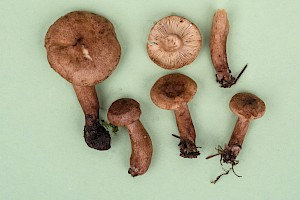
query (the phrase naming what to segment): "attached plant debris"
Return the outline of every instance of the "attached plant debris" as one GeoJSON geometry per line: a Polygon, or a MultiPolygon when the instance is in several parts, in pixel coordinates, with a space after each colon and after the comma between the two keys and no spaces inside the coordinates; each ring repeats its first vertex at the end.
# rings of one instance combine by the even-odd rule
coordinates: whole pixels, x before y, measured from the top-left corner
{"type": "Polygon", "coordinates": [[[112,125],[114,124],[109,123],[104,120],[101,120],[101,125],[107,129],[111,129],[112,133],[117,134],[117,133],[119,130],[118,126],[112,125]]]}

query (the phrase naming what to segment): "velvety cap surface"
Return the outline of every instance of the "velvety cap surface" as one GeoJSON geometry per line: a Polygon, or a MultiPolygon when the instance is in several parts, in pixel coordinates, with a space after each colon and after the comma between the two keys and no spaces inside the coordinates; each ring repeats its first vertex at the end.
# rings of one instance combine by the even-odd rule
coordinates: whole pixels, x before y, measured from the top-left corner
{"type": "Polygon", "coordinates": [[[249,93],[236,93],[231,99],[229,105],[230,109],[237,115],[243,117],[247,119],[256,119],[262,117],[264,114],[266,109],[265,104],[260,98],[253,94],[249,93]]]}
{"type": "Polygon", "coordinates": [[[132,99],[128,98],[122,98],[113,102],[108,111],[108,112],[107,116],[109,121],[113,124],[117,126],[124,126],[132,123],[136,121],[140,118],[141,113],[140,106],[138,102],[132,99]]]}
{"type": "Polygon", "coordinates": [[[151,98],[154,104],[163,109],[172,110],[173,110],[179,107],[183,103],[187,103],[192,99],[195,94],[197,90],[197,86],[196,82],[187,76],[178,73],[176,74],[172,74],[166,75],[158,79],[153,86],[150,93],[151,98]]]}
{"type": "Polygon", "coordinates": [[[50,27],[45,37],[45,48],[46,46],[48,60],[52,68],[64,78],[75,85],[84,86],[91,86],[102,81],[108,77],[116,67],[119,61],[121,53],[121,48],[117,39],[112,23],[103,17],[92,13],[80,11],[74,11],[60,18],[52,25],[50,27]]]}

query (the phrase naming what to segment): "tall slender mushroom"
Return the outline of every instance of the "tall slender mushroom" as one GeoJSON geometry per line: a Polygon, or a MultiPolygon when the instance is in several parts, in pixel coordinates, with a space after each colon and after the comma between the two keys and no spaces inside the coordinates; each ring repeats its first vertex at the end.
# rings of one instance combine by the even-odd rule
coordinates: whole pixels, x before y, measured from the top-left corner
{"type": "Polygon", "coordinates": [[[201,48],[201,43],[202,41],[201,34],[197,26],[188,20],[182,17],[176,16],[168,16],[158,21],[153,27],[150,32],[148,39],[147,48],[148,54],[150,58],[154,63],[163,68],[171,70],[175,69],[180,68],[193,62],[196,58],[201,48]]]}
{"type": "Polygon", "coordinates": [[[190,78],[182,74],[176,73],[178,74],[170,74],[162,77],[156,81],[152,88],[150,93],[153,103],[159,107],[163,109],[169,110],[173,110],[175,114],[176,121],[180,135],[180,141],[179,145],[180,151],[180,156],[187,158],[195,158],[200,154],[195,144],[196,135],[194,127],[188,107],[187,103],[192,99],[195,94],[197,90],[197,84],[190,78]]]}
{"type": "MultiPolygon", "coordinates": [[[[235,126],[229,142],[223,150],[219,145],[217,154],[207,157],[207,159],[219,155],[221,156],[220,160],[221,162],[231,164],[231,171],[234,165],[238,164],[237,157],[240,151],[249,126],[251,120],[257,119],[263,116],[265,112],[266,107],[264,102],[260,98],[253,94],[247,93],[237,93],[232,97],[230,101],[229,106],[232,112],[238,116],[238,119],[235,126]]],[[[228,174],[230,170],[222,174],[223,175],[228,174]]],[[[213,182],[215,183],[221,176],[220,176],[213,182]]]]}
{"type": "Polygon", "coordinates": [[[130,167],[128,171],[133,177],[144,174],[148,169],[150,165],[152,156],[152,143],[150,137],[142,124],[139,119],[141,114],[140,106],[138,102],[132,99],[127,98],[123,98],[113,102],[108,111],[107,117],[109,121],[113,124],[117,126],[124,126],[128,129],[131,143],[132,150],[130,160],[130,167]]]}
{"type": "Polygon", "coordinates": [[[225,10],[217,10],[213,17],[210,39],[210,47],[211,57],[214,67],[215,67],[216,75],[217,82],[224,88],[229,88],[236,83],[246,68],[248,66],[246,65],[236,78],[231,75],[231,71],[229,68],[227,59],[226,48],[227,37],[229,32],[229,23],[227,18],[227,14],[225,10]]]}
{"type": "Polygon", "coordinates": [[[51,25],[45,37],[45,45],[47,52],[47,57],[51,67],[65,79],[72,84],[81,106],[85,115],[84,139],[89,147],[99,150],[106,150],[110,148],[110,142],[111,138],[108,131],[99,123],[99,104],[97,94],[94,86],[106,79],[116,67],[119,61],[121,53],[121,48],[117,39],[113,24],[104,17],[92,13],[81,11],[75,11],[65,15],[58,19],[55,23],[51,25]]]}

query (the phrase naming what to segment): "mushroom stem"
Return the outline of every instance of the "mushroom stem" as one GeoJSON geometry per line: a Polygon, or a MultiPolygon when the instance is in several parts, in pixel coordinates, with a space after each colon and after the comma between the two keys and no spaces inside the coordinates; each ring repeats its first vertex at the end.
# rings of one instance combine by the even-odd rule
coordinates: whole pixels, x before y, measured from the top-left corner
{"type": "Polygon", "coordinates": [[[249,126],[251,120],[240,117],[239,117],[237,121],[234,129],[229,142],[228,145],[228,146],[239,145],[241,147],[243,142],[249,126]]]}
{"type": "Polygon", "coordinates": [[[229,31],[229,24],[225,10],[219,10],[214,14],[213,19],[210,40],[210,46],[211,58],[217,74],[216,73],[217,82],[221,84],[221,87],[227,87],[227,84],[230,84],[234,82],[234,77],[230,74],[231,72],[228,66],[227,58],[226,49],[227,36],[229,31]]]}
{"type": "Polygon", "coordinates": [[[147,171],[150,165],[152,156],[152,143],[150,138],[147,132],[144,127],[140,121],[141,120],[138,120],[126,126],[128,129],[131,142],[132,151],[130,159],[130,167],[128,171],[128,173],[132,175],[133,177],[136,176],[143,174],[147,171]]]}
{"type": "Polygon", "coordinates": [[[96,91],[94,86],[79,86],[73,85],[75,91],[79,102],[85,115],[86,119],[86,125],[92,126],[94,121],[95,121],[98,119],[99,115],[99,103],[96,91]]]}
{"type": "Polygon", "coordinates": [[[73,85],[76,94],[83,111],[85,115],[85,119],[84,136],[86,142],[89,147],[99,150],[106,150],[110,148],[110,142],[111,138],[108,131],[100,124],[99,117],[99,103],[96,91],[94,86],[79,86],[73,85]]]}
{"type": "Polygon", "coordinates": [[[216,73],[216,78],[218,83],[224,88],[229,88],[236,83],[246,68],[247,64],[240,73],[237,78],[236,78],[231,75],[231,71],[228,65],[226,49],[227,38],[229,31],[229,22],[227,16],[227,14],[225,10],[219,10],[214,14],[213,18],[210,39],[210,47],[211,57],[216,73]]]}
{"type": "Polygon", "coordinates": [[[194,127],[187,103],[183,103],[182,105],[177,108],[174,112],[175,113],[176,121],[180,135],[180,142],[178,146],[180,147],[180,156],[181,156],[185,158],[195,158],[200,154],[195,144],[196,135],[194,127]]]}
{"type": "Polygon", "coordinates": [[[239,116],[234,129],[229,142],[227,146],[226,144],[223,154],[223,161],[226,163],[237,164],[238,162],[236,159],[242,147],[242,144],[246,135],[250,122],[250,120],[239,116]]]}

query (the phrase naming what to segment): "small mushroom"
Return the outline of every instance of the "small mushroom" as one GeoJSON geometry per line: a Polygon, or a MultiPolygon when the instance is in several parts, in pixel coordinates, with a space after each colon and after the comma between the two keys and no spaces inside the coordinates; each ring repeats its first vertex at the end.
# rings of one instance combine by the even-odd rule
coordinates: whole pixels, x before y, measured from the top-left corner
{"type": "Polygon", "coordinates": [[[157,80],[153,86],[150,93],[153,103],[159,107],[163,109],[169,110],[173,110],[175,114],[176,121],[180,135],[180,141],[179,145],[180,151],[180,156],[187,158],[195,158],[200,154],[195,144],[196,135],[193,123],[190,114],[187,103],[192,99],[195,94],[197,90],[197,84],[190,78],[182,74],[176,73],[178,74],[172,74],[166,75],[157,80]]]}
{"type": "MultiPolygon", "coordinates": [[[[238,164],[237,157],[240,151],[249,126],[251,120],[257,119],[263,116],[265,112],[266,107],[264,102],[258,97],[252,94],[248,93],[237,93],[232,97],[230,101],[229,106],[232,112],[238,116],[238,120],[237,121],[229,142],[227,146],[226,144],[224,150],[219,146],[217,154],[207,157],[207,159],[219,155],[221,156],[221,162],[231,164],[231,171],[234,165],[238,164]]],[[[228,174],[230,170],[222,174],[223,175],[228,174]]],[[[215,183],[220,177],[220,176],[213,182],[215,183]]]]}
{"type": "Polygon", "coordinates": [[[148,39],[147,48],[148,54],[150,58],[154,63],[163,68],[171,70],[180,68],[193,62],[196,58],[201,48],[201,40],[202,42],[201,34],[199,30],[196,25],[191,22],[183,17],[175,16],[168,16],[158,21],[153,27],[150,32],[148,39]]]}
{"type": "Polygon", "coordinates": [[[99,104],[95,86],[97,83],[101,82],[107,78],[117,66],[121,53],[121,49],[115,33],[113,25],[106,18],[92,13],[80,11],[74,11],[58,19],[55,23],[51,25],[45,37],[45,45],[47,52],[47,56],[49,63],[54,70],[73,85],[75,91],[84,113],[85,117],[84,137],[86,142],[89,147],[99,150],[106,150],[110,148],[110,142],[111,138],[108,131],[99,123],[99,104]]]}
{"type": "Polygon", "coordinates": [[[132,99],[126,98],[122,98],[112,103],[108,111],[107,117],[110,122],[111,123],[117,126],[124,126],[128,129],[131,143],[132,150],[130,160],[130,167],[128,171],[133,177],[144,174],[148,169],[150,165],[152,156],[152,143],[150,137],[142,124],[139,119],[141,114],[140,104],[136,101],[132,99]]]}
{"type": "Polygon", "coordinates": [[[226,46],[227,38],[229,30],[229,23],[227,18],[227,14],[225,10],[217,10],[213,17],[211,32],[210,39],[210,47],[211,57],[214,67],[215,67],[216,75],[217,82],[224,88],[229,88],[236,83],[246,68],[248,66],[246,65],[236,78],[231,75],[231,71],[229,68],[227,58],[226,50],[226,46]]]}

